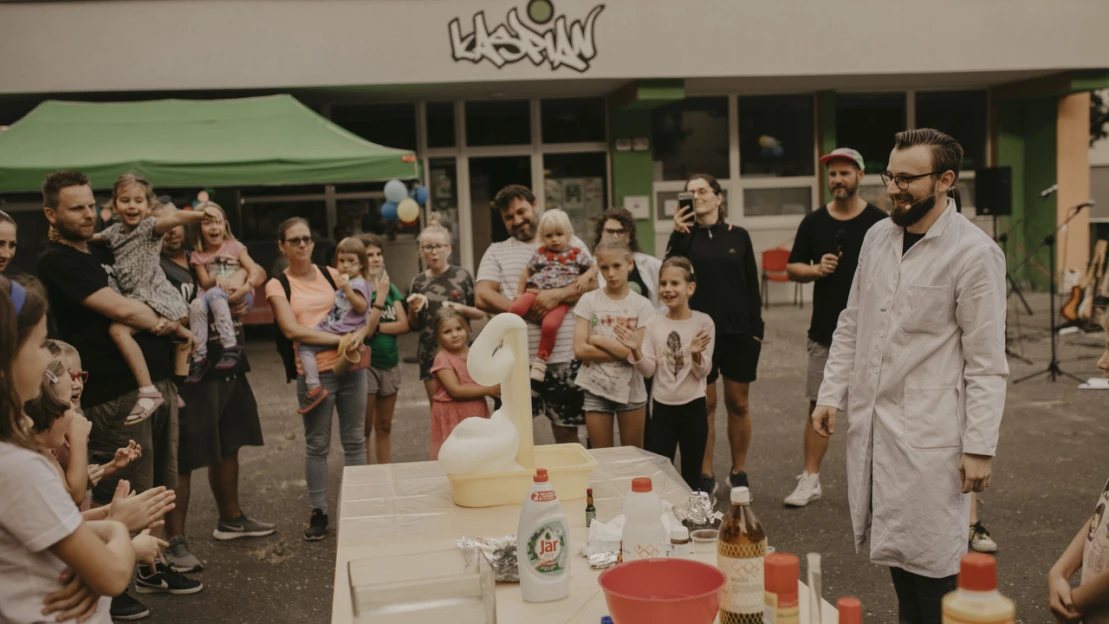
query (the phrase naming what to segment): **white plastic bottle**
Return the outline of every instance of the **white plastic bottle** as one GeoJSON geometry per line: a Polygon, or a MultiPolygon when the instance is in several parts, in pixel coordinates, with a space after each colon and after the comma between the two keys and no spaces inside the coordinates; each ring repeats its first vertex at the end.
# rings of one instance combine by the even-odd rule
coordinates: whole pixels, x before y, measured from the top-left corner
{"type": "Polygon", "coordinates": [[[523,506],[517,533],[517,549],[520,585],[524,602],[539,603],[560,600],[569,595],[570,538],[567,522],[562,508],[549,482],[546,469],[538,468],[534,477],[532,489],[523,506]]]}
{"type": "Polygon", "coordinates": [[[653,489],[650,477],[639,477],[632,480],[632,489],[626,498],[623,510],[625,518],[621,541],[622,562],[628,562],[640,559],[665,558],[670,554],[670,537],[662,521],[662,502],[653,489]]]}

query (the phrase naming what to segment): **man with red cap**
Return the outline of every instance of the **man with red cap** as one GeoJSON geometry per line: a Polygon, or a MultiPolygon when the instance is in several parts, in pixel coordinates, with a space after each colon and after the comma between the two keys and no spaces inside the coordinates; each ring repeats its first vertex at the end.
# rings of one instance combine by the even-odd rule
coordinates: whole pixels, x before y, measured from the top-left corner
{"type": "MultiPolygon", "coordinates": [[[[855,149],[840,147],[819,159],[827,167],[828,185],[833,201],[804,217],[797,231],[787,267],[790,280],[801,283],[815,282],[813,290],[813,309],[808,337],[808,358],[806,394],[809,399],[808,416],[814,410],[830,348],[840,313],[846,306],[864,237],[871,226],[887,217],[885,212],[861,198],[858,193],[865,166],[863,157],[855,149]]],[[[821,497],[819,470],[828,446],[828,439],[817,435],[806,417],[804,424],[804,470],[795,489],[784,501],[787,506],[802,507],[821,497]]]]}

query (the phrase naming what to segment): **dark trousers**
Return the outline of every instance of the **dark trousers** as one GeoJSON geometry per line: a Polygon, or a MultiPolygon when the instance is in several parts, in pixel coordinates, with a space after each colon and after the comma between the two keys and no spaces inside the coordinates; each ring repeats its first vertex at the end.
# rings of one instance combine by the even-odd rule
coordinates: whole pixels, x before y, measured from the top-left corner
{"type": "Polygon", "coordinates": [[[674,406],[653,401],[651,418],[648,425],[646,450],[666,457],[673,461],[676,448],[681,449],[681,473],[683,478],[690,487],[695,490],[700,488],[701,469],[708,433],[706,398],[702,397],[686,404],[674,406]]]}
{"type": "Polygon", "coordinates": [[[931,578],[915,574],[896,567],[890,567],[891,573],[898,600],[898,624],[941,624],[941,603],[944,596],[957,588],[957,575],[941,578],[931,578]]]}

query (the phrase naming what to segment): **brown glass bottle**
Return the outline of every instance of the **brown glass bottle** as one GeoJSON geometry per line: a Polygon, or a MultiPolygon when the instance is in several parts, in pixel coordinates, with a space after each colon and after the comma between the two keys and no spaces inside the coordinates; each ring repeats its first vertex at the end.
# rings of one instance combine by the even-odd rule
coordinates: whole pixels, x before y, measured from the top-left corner
{"type": "Polygon", "coordinates": [[[719,621],[723,624],[762,624],[765,604],[764,581],[764,561],[767,545],[765,530],[750,507],[750,494],[746,486],[732,489],[731,497],[732,506],[721,522],[717,544],[718,566],[727,578],[720,604],[719,621]]]}

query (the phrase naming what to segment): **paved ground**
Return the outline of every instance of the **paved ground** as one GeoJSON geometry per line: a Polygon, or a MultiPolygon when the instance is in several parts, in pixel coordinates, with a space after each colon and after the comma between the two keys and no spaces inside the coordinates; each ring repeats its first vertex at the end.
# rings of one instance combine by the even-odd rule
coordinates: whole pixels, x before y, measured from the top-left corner
{"type": "MultiPolygon", "coordinates": [[[[193,550],[208,565],[200,577],[207,586],[201,594],[182,597],[142,597],[153,610],[153,622],[325,622],[329,620],[335,549],[334,537],[309,545],[299,537],[308,512],[302,461],[303,430],[294,408],[293,387],[285,385],[272,343],[260,340],[249,347],[254,369],[251,378],[260,406],[267,446],[242,452],[241,497],[247,513],[279,524],[276,536],[220,544],[211,538],[216,513],[202,473],[196,474],[189,526],[193,550]]],[[[981,516],[999,543],[1000,589],[1018,602],[1019,622],[1047,622],[1045,573],[1087,517],[1109,473],[1107,393],[1079,391],[1069,379],[1052,384],[1042,377],[1024,384],[1010,385],[993,485],[983,498],[981,516]]],[[[834,441],[822,474],[825,499],[803,510],[786,510],[779,501],[791,491],[801,464],[801,429],[807,402],[804,397],[805,334],[810,310],[776,306],[766,315],[768,328],[759,377],[751,392],[754,438],[749,466],[756,501],[755,510],[766,525],[771,543],[781,551],[822,553],[824,564],[824,592],[829,601],[846,594],[860,597],[870,622],[895,622],[895,600],[887,571],[869,564],[866,553],[854,553],[847,510],[843,441],[834,441]]],[[[429,410],[413,364],[404,366],[406,385],[400,396],[394,430],[394,461],[418,461],[427,458],[429,410]]],[[[1025,339],[1013,345],[1034,362],[1033,366],[1011,359],[1012,379],[1044,367],[1048,358],[1046,295],[1032,297],[1037,314],[1018,318],[1025,339]]],[[[1095,360],[1103,344],[1102,334],[1064,336],[1061,351],[1065,369],[1084,378],[1097,375],[1095,360]]],[[[331,461],[331,504],[334,509],[341,469],[341,454],[336,433],[331,461]]],[[[724,435],[717,436],[716,472],[727,474],[728,458],[724,435]]],[[[549,427],[536,426],[539,444],[551,442],[549,427]]],[[[402,354],[414,353],[415,343],[410,335],[404,340],[402,354]]],[[[718,431],[725,431],[723,407],[717,415],[718,431]]],[[[1010,315],[1010,328],[1017,330],[1017,319],[1010,315]]]]}

